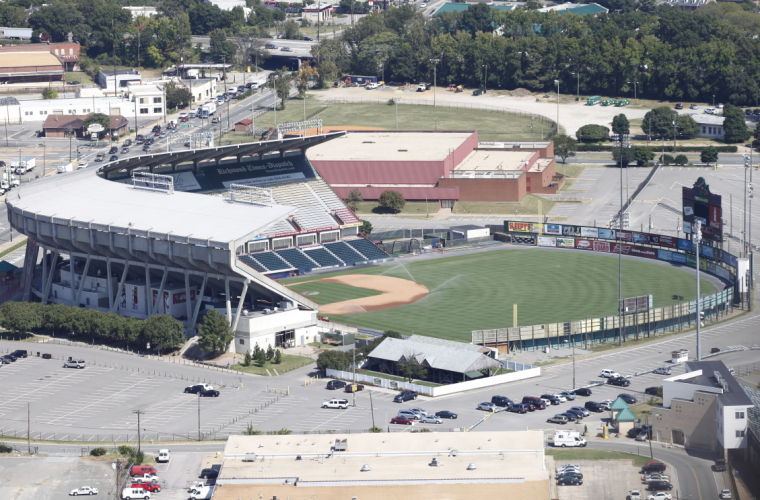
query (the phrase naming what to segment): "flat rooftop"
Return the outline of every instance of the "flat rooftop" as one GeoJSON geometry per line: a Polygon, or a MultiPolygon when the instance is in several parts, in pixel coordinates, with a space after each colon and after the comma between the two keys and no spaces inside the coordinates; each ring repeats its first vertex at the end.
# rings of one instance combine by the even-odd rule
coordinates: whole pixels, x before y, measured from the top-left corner
{"type": "Polygon", "coordinates": [[[350,132],[345,135],[312,147],[306,153],[309,161],[442,161],[471,136],[474,132],[350,132]]]}
{"type": "Polygon", "coordinates": [[[329,484],[337,486],[367,484],[379,485],[445,483],[478,483],[542,481],[546,479],[543,435],[541,431],[504,432],[480,433],[450,432],[282,435],[230,436],[225,447],[223,464],[217,484],[296,484],[300,487],[329,484]],[[346,439],[346,451],[332,451],[336,441],[346,439]],[[437,466],[430,465],[434,457],[438,462],[437,466]]]}
{"type": "Polygon", "coordinates": [[[14,208],[33,213],[42,218],[68,219],[83,224],[110,226],[113,231],[117,228],[226,243],[252,235],[264,232],[265,228],[286,217],[294,211],[293,207],[281,205],[266,206],[228,202],[225,198],[176,191],[172,194],[135,188],[130,184],[106,180],[98,176],[95,167],[44,178],[23,184],[6,197],[6,203],[14,208]]]}
{"type": "Polygon", "coordinates": [[[19,49],[19,52],[0,52],[0,67],[7,68],[41,66],[60,66],[62,63],[57,57],[49,52],[25,52],[19,49]]]}
{"type": "Polygon", "coordinates": [[[461,162],[456,166],[455,170],[480,171],[502,171],[507,170],[518,171],[523,169],[537,153],[533,151],[491,150],[474,150],[461,162]]]}

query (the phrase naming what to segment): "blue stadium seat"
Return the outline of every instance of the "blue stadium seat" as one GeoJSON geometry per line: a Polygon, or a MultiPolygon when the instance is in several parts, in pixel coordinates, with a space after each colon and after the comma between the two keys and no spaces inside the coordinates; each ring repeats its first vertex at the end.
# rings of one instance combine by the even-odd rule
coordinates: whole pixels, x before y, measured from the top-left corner
{"type": "Polygon", "coordinates": [[[270,271],[284,270],[291,269],[294,267],[273,252],[269,251],[256,253],[252,256],[270,271]]]}
{"type": "Polygon", "coordinates": [[[262,266],[255,260],[249,255],[240,255],[239,258],[242,262],[259,272],[265,272],[268,270],[262,266]]]}
{"type": "Polygon", "coordinates": [[[378,260],[390,257],[370,241],[363,238],[352,240],[345,242],[347,243],[356,250],[365,256],[367,260],[378,260]]]}
{"type": "Polygon", "coordinates": [[[321,247],[317,247],[315,248],[305,249],[304,252],[306,254],[312,259],[318,263],[321,267],[325,267],[340,266],[341,262],[337,259],[325,249],[321,247]]]}
{"type": "Polygon", "coordinates": [[[296,268],[303,271],[309,271],[314,268],[319,266],[310,260],[297,248],[290,248],[276,251],[279,256],[296,268]]]}
{"type": "Polygon", "coordinates": [[[354,265],[358,262],[366,261],[367,260],[364,256],[342,241],[329,243],[323,245],[332,252],[347,265],[354,265]]]}

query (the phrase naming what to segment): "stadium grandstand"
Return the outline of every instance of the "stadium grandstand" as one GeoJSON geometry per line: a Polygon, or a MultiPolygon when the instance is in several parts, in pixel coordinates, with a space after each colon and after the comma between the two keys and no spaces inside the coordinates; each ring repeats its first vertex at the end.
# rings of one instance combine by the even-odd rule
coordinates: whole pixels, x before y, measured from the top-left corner
{"type": "Polygon", "coordinates": [[[28,236],[23,282],[23,299],[87,307],[140,318],[166,313],[183,321],[190,335],[204,311],[215,308],[224,314],[236,333],[234,351],[244,352],[258,346],[288,347],[312,342],[317,334],[317,304],[279,284],[275,279],[320,269],[359,265],[389,259],[387,254],[357,233],[361,223],[316,173],[305,156],[306,148],[342,136],[342,132],[229,146],[153,154],[111,162],[97,170],[85,169],[28,183],[6,200],[9,219],[14,229],[28,236]]]}

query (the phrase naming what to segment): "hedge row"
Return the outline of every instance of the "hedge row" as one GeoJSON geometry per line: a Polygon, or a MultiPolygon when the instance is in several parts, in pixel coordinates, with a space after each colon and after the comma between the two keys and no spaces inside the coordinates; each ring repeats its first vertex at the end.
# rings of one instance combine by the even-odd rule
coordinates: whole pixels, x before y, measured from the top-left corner
{"type": "Polygon", "coordinates": [[[182,323],[168,315],[156,315],[144,320],[124,317],[120,315],[96,310],[57,304],[47,304],[24,302],[6,302],[0,306],[0,326],[13,332],[21,334],[31,332],[68,338],[73,340],[99,343],[142,351],[165,352],[178,348],[184,342],[184,329],[182,323]]]}
{"type": "MultiPolygon", "coordinates": [[[[674,149],[672,145],[663,147],[661,146],[642,146],[636,145],[636,147],[652,151],[653,153],[670,152],[676,151],[679,152],[701,152],[710,146],[678,146],[674,149]]],[[[578,144],[576,149],[579,151],[612,151],[617,148],[613,145],[597,144],[578,144]]],[[[727,146],[712,146],[719,152],[734,153],[738,151],[737,146],[727,146]]]]}

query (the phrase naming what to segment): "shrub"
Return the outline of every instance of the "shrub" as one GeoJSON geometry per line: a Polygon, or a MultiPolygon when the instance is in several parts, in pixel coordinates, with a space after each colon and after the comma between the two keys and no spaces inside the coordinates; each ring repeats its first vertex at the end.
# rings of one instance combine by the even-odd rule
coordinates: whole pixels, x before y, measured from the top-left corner
{"type": "Polygon", "coordinates": [[[368,430],[368,432],[373,433],[379,433],[383,432],[383,429],[377,426],[373,426],[375,427],[370,427],[368,430]]]}
{"type": "Polygon", "coordinates": [[[102,447],[98,447],[91,450],[90,451],[90,455],[93,456],[97,457],[105,455],[108,451],[104,448],[102,447]]]}
{"type": "Polygon", "coordinates": [[[674,162],[676,165],[683,166],[688,164],[689,162],[688,158],[684,155],[680,154],[675,157],[674,162]]]}
{"type": "Polygon", "coordinates": [[[12,447],[9,446],[5,444],[0,443],[0,453],[10,453],[13,451],[12,447]]]}
{"type": "Polygon", "coordinates": [[[576,131],[576,136],[578,141],[586,143],[591,142],[598,142],[608,140],[610,129],[604,126],[593,124],[589,124],[581,127],[576,131]]]}

